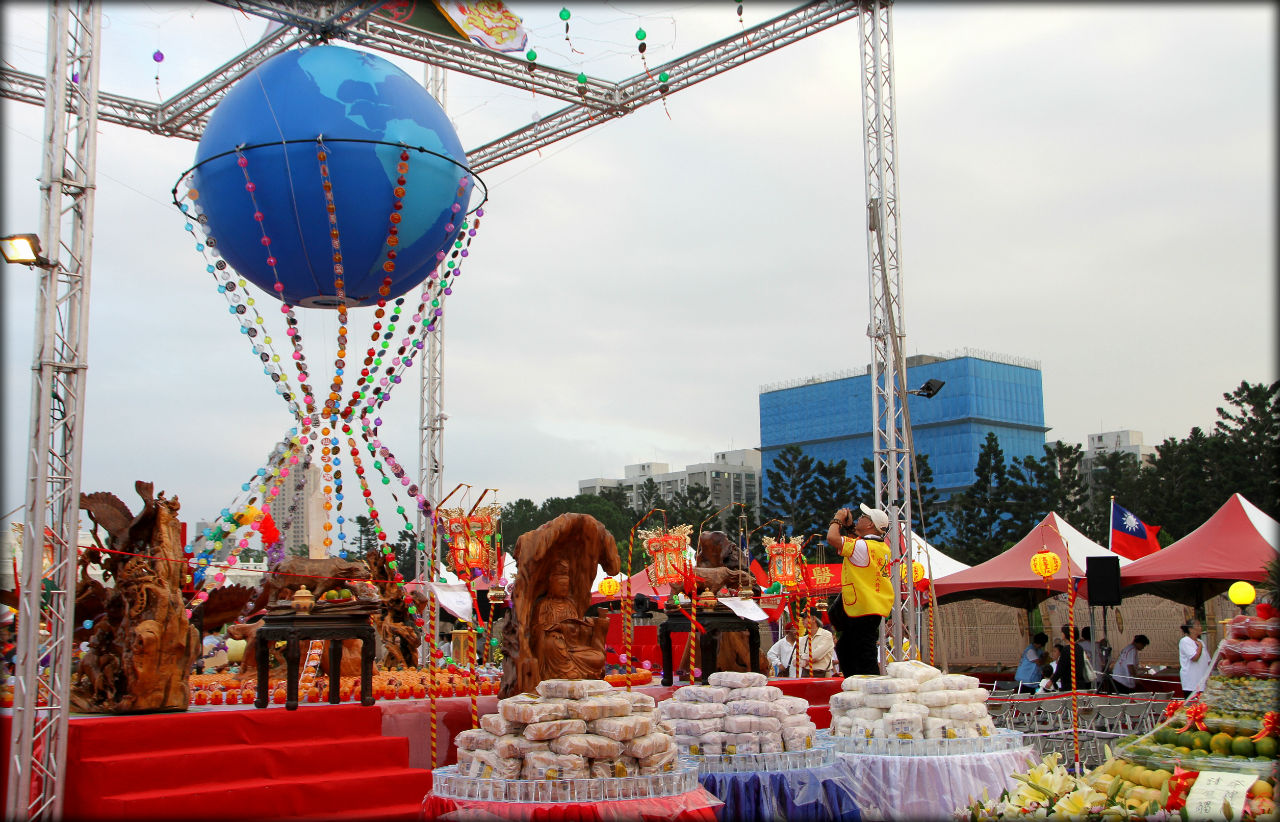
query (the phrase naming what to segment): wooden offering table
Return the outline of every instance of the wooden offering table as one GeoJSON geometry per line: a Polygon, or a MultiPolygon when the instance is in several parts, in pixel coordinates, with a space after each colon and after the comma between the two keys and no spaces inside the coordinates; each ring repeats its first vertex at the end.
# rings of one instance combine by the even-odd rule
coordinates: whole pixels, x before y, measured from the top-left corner
{"type": "MultiPolygon", "coordinates": [[[[722,606],[708,610],[698,608],[697,621],[707,632],[698,636],[701,673],[700,681],[705,685],[709,675],[716,670],[719,631],[744,631],[748,633],[749,658],[755,660],[759,658],[760,644],[759,624],[754,621],[743,618],[722,606]]],[[[675,632],[689,632],[692,628],[689,617],[677,610],[671,609],[666,611],[667,620],[658,626],[658,641],[662,658],[662,685],[669,686],[673,683],[673,656],[671,634],[675,632]]]]}
{"type": "Polygon", "coordinates": [[[295,710],[298,705],[299,670],[301,643],[305,640],[331,640],[329,647],[329,704],[340,703],[340,678],[343,639],[361,639],[361,705],[374,705],[373,670],[376,648],[376,634],[368,612],[352,612],[328,614],[302,613],[291,611],[267,614],[256,634],[256,651],[258,672],[256,708],[265,708],[269,702],[269,651],[274,642],[285,640],[286,682],[286,710],[295,710]]]}

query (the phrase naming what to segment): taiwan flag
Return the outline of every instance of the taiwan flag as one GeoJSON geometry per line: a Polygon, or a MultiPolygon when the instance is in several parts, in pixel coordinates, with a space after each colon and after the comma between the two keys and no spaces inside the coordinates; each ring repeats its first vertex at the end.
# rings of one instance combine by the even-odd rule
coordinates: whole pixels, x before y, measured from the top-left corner
{"type": "Polygon", "coordinates": [[[1132,513],[1111,501],[1111,532],[1110,547],[1113,552],[1128,559],[1135,560],[1158,551],[1160,547],[1156,537],[1161,526],[1151,526],[1144,523],[1132,513]]]}

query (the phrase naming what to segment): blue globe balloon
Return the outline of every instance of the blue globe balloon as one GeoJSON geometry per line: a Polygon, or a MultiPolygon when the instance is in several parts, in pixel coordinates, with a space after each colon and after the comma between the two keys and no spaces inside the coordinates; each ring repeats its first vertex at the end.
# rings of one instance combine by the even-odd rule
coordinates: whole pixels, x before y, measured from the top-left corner
{"type": "Polygon", "coordinates": [[[461,231],[473,188],[464,151],[443,109],[420,84],[388,61],[368,53],[328,44],[284,52],[266,61],[239,81],[213,111],[198,147],[192,183],[214,247],[234,270],[269,294],[305,307],[332,307],[340,304],[335,286],[335,249],[341,253],[342,278],[348,306],[368,305],[403,294],[426,279],[461,231]],[[318,138],[322,138],[334,207],[332,222],[323,185],[318,138]],[[393,270],[385,270],[389,250],[394,251],[393,270]]]}

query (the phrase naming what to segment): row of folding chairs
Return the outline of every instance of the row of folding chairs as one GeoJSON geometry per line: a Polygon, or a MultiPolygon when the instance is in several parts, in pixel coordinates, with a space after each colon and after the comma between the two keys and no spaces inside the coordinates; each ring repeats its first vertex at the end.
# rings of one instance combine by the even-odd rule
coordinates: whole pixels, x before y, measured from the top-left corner
{"type": "Polygon", "coordinates": [[[1081,762],[1090,767],[1100,764],[1104,756],[1104,745],[1121,736],[1149,732],[1161,721],[1167,701],[1163,695],[1152,693],[1134,693],[1120,699],[1086,692],[1076,694],[1077,732],[1073,735],[1072,707],[1070,694],[1046,698],[1025,694],[1002,694],[986,704],[997,725],[1025,734],[1041,756],[1054,752],[1062,753],[1064,762],[1073,762],[1077,741],[1080,747],[1081,762]]]}

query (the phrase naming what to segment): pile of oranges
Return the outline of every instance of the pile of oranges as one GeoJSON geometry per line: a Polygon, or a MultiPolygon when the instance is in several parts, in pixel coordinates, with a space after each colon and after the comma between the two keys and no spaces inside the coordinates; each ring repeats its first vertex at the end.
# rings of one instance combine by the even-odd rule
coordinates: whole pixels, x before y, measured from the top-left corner
{"type": "MultiPolygon", "coordinates": [[[[407,669],[394,671],[375,671],[372,686],[374,699],[424,699],[428,697],[469,697],[478,686],[477,695],[497,694],[498,682],[484,678],[475,684],[468,676],[443,670],[407,669]]],[[[193,674],[190,678],[192,705],[229,705],[252,704],[256,698],[257,681],[253,678],[243,679],[237,674],[218,673],[214,674],[193,674]]],[[[311,687],[299,687],[299,701],[318,703],[328,700],[328,683],[324,677],[317,677],[311,687]]],[[[340,699],[344,702],[358,702],[362,698],[360,677],[343,676],[340,681],[340,699]]],[[[273,703],[282,704],[286,701],[285,680],[271,679],[268,684],[273,703]]]]}

